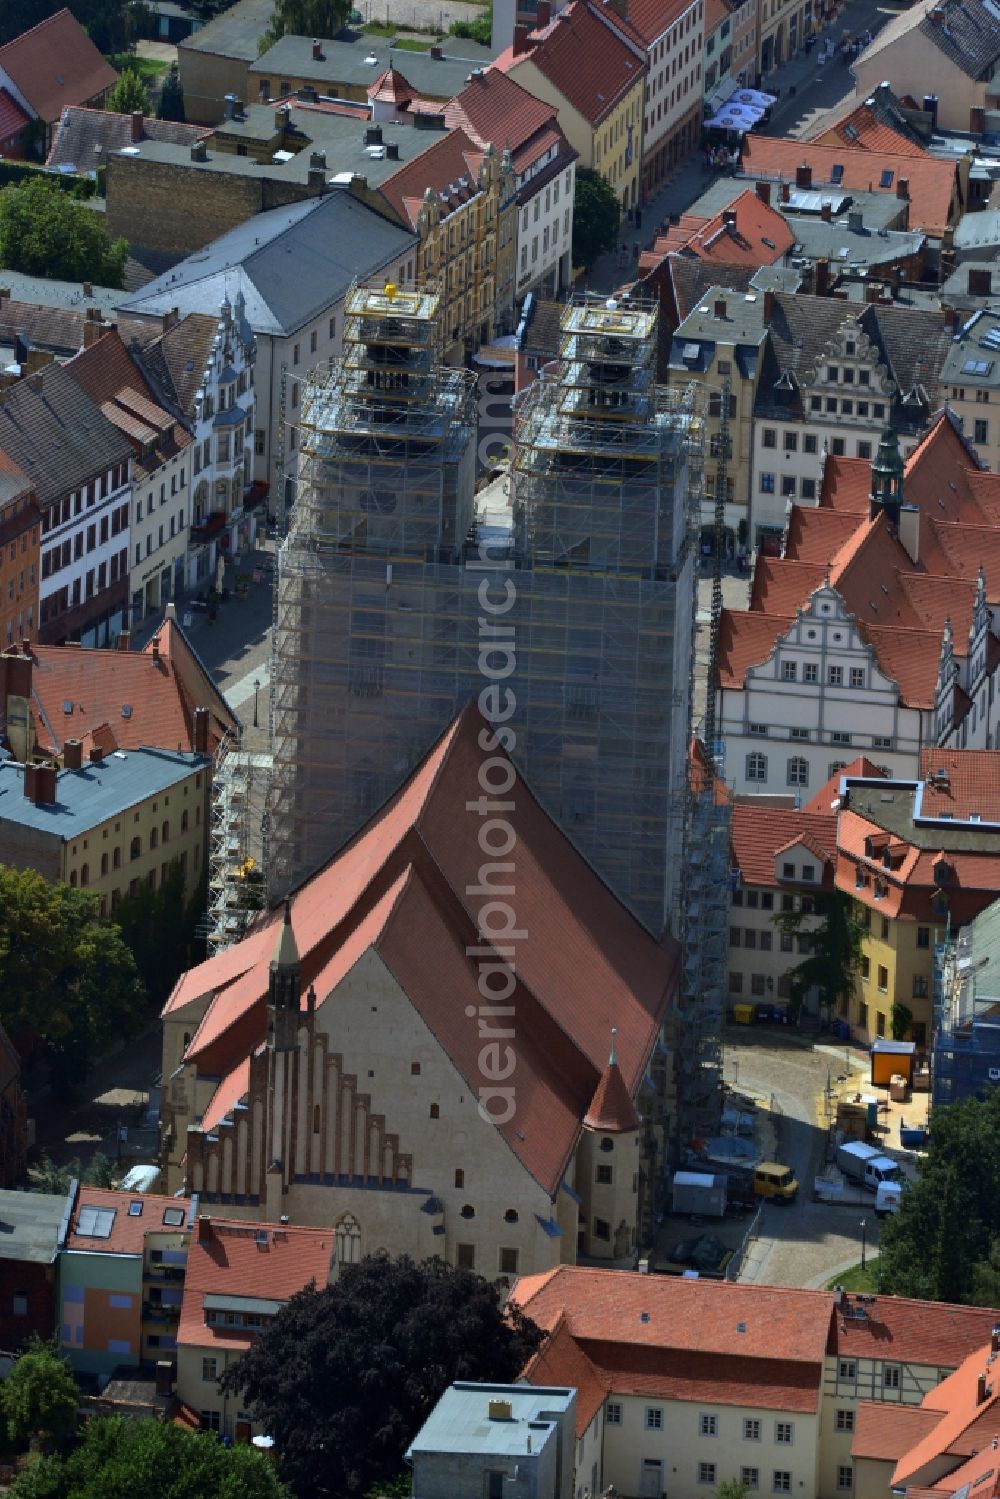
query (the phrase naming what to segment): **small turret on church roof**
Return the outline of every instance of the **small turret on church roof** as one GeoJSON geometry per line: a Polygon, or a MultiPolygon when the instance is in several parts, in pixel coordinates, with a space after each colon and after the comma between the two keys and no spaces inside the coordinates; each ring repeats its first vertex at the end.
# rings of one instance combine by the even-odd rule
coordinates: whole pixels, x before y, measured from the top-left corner
{"type": "Polygon", "coordinates": [[[617,1027],[612,1027],[612,1043],[609,1059],[585,1116],[584,1123],[588,1129],[610,1133],[626,1133],[641,1128],[641,1118],[636,1110],[623,1078],[617,1060],[616,1049],[617,1027]]]}

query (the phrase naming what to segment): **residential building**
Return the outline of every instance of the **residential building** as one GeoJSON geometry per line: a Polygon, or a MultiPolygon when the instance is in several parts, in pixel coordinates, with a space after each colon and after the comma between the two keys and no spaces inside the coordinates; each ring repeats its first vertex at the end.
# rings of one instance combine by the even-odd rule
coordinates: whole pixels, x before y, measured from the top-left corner
{"type": "Polygon", "coordinates": [[[171,1078],[160,1123],[168,1184],[238,1218],[337,1224],[341,1261],[380,1251],[441,1258],[499,1281],[583,1255],[612,1264],[634,1264],[639,1236],[652,1230],[652,1185],[664,1159],[666,1062],[658,1050],[678,974],[677,944],[654,941],[594,873],[513,771],[510,821],[521,853],[518,918],[537,938],[520,957],[514,991],[518,996],[518,1050],[484,1048],[485,1021],[470,1030],[465,1000],[476,1010],[477,973],[465,950],[492,907],[476,894],[479,820],[458,810],[473,796],[490,738],[474,703],[445,732],[400,789],[351,843],[236,944],[183,976],[164,1008],[164,1075],[171,1078]],[[516,1067],[517,1109],[508,1079],[516,1067]]]}
{"type": "Polygon", "coordinates": [[[212,134],[209,127],[159,119],[136,112],[125,114],[84,106],[66,106],[60,114],[45,165],[49,170],[73,173],[83,176],[94,175],[99,167],[106,167],[112,153],[125,149],[134,151],[154,141],[189,147],[212,134]]]}
{"type": "Polygon", "coordinates": [[[754,177],[757,173],[802,192],[842,198],[862,190],[896,198],[906,218],[900,227],[922,231],[932,243],[941,241],[947,228],[957,223],[963,207],[959,169],[954,161],[915,157],[909,148],[904,152],[880,151],[876,176],[871,152],[857,147],[779,139],[753,133],[744,137],[740,166],[741,176],[754,177]]]}
{"type": "Polygon", "coordinates": [[[17,1350],[34,1335],[48,1341],[56,1333],[56,1281],[58,1256],[64,1245],[73,1203],[73,1188],[67,1193],[38,1193],[6,1188],[0,1191],[0,1343],[5,1350],[17,1350]]]}
{"type": "Polygon", "coordinates": [[[703,89],[707,101],[717,97],[721,102],[728,98],[734,90],[736,81],[733,74],[734,60],[733,30],[735,8],[729,0],[707,0],[704,37],[704,64],[703,89]]]}
{"type": "MultiPolygon", "coordinates": [[[[651,196],[667,178],[699,145],[703,117],[703,68],[706,63],[706,25],[705,0],[633,0],[625,9],[628,24],[645,45],[646,63],[641,149],[642,159],[641,188],[643,200],[651,196]]],[[[609,16],[614,21],[615,8],[608,6],[609,16]]],[[[619,26],[623,39],[628,34],[619,26]]]]}
{"type": "MultiPolygon", "coordinates": [[[[817,891],[832,890],[836,858],[836,815],[832,811],[773,806],[752,797],[734,801],[731,817],[732,868],[735,876],[730,895],[727,992],[729,1004],[787,1001],[792,998],[790,973],[810,951],[810,932],[817,922],[803,922],[797,934],[786,933],[779,924],[780,916],[813,911],[817,891]]],[[[815,1014],[819,1010],[816,992],[805,997],[805,1008],[815,1014]]],[[[790,764],[789,775],[795,775],[795,767],[790,764]]]]}
{"type": "MultiPolygon", "coordinates": [[[[242,438],[238,453],[234,442],[216,470],[216,416],[221,410],[215,389],[230,366],[185,370],[184,385],[196,374],[194,444],[201,452],[201,470],[192,467],[194,539],[216,509],[219,483],[227,481],[232,502],[237,467],[244,485],[252,473],[243,454],[248,432],[253,431],[253,478],[268,483],[274,496],[286,483],[290,502],[296,462],[300,382],[309,370],[338,353],[343,329],[343,299],[359,270],[359,254],[372,274],[404,282],[415,275],[417,237],[372,210],[346,189],[266,214],[234,229],[124,301],[120,316],[164,328],[163,319],[195,312],[216,318],[228,299],[235,318],[241,295],[244,315],[231,335],[232,350],[244,363],[229,394],[236,399],[232,411],[248,409],[252,379],[252,424],[241,419],[242,438]],[[205,474],[204,442],[209,441],[209,473],[205,474]],[[288,280],[283,268],[294,263],[296,276],[288,280]],[[249,352],[251,337],[256,340],[256,361],[249,352]],[[236,334],[244,348],[236,349],[236,334]]],[[[194,325],[170,340],[175,347],[195,335],[194,325]]],[[[163,358],[170,364],[172,356],[164,346],[163,358]]],[[[181,373],[174,371],[175,389],[181,373]]]]}
{"type": "Polygon", "coordinates": [[[203,1213],[198,1216],[188,1251],[181,1312],[177,1333],[177,1398],[200,1417],[202,1428],[239,1442],[249,1442],[253,1426],[250,1416],[240,1410],[239,1396],[220,1392],[218,1378],[248,1349],[259,1330],[267,1325],[293,1295],[308,1288],[322,1289],[335,1275],[339,1265],[357,1260],[355,1241],[343,1227],[272,1226],[245,1220],[232,1220],[203,1213]]]}
{"type": "Polygon", "coordinates": [[[100,900],[103,915],[110,913],[124,895],[137,893],[142,884],[156,890],[178,862],[184,875],[187,899],[193,897],[202,877],[207,839],[211,762],[205,755],[143,748],[126,751],[101,746],[115,744],[113,730],[105,735],[98,728],[88,762],[83,763],[81,741],[67,740],[63,746],[64,768],[0,760],[0,788],[6,795],[0,820],[0,861],[14,868],[32,868],[49,880],[90,889],[100,900]]]}
{"type": "Polygon", "coordinates": [[[528,1383],[545,1387],[572,1383],[577,1392],[576,1499],[613,1485],[620,1493],[670,1494],[694,1499],[726,1480],[741,1482],[751,1491],[806,1493],[825,1499],[856,1491],[851,1443],[864,1401],[877,1402],[886,1427],[913,1410],[988,1336],[995,1312],[891,1297],[859,1298],[843,1293],[634,1274],[563,1265],[546,1273],[522,1278],[513,1291],[514,1301],[550,1335],[524,1371],[528,1383]]]}
{"type": "Polygon", "coordinates": [[[807,0],[801,5],[798,0],[759,0],[757,29],[758,37],[757,73],[765,83],[768,75],[792,57],[826,17],[827,13],[817,0],[807,0]]]}
{"type": "MultiPolygon", "coordinates": [[[[130,534],[128,619],[133,626],[185,593],[188,541],[191,522],[191,434],[179,420],[157,403],[155,392],[116,329],[111,329],[67,363],[66,371],[128,440],[133,452],[132,473],[133,509],[130,534]]],[[[238,515],[243,508],[243,463],[239,461],[233,508],[238,515]]],[[[227,484],[222,514],[230,513],[230,488],[227,484]]],[[[226,365],[220,349],[216,362],[226,365]]]]}
{"type": "Polygon", "coordinates": [[[563,308],[557,379],[534,382],[516,409],[510,472],[474,500],[472,383],[437,360],[441,309],[435,292],[360,288],[349,297],[344,360],[307,389],[303,405],[302,451],[310,457],[310,481],[300,486],[292,535],[281,553],[272,669],[275,761],[270,861],[273,896],[283,895],[353,835],[482,685],[476,661],[466,644],[482,613],[480,568],[485,560],[498,568],[518,597],[516,756],[538,797],[620,898],[656,933],[673,914],[682,828],[675,811],[686,781],[693,569],[690,517],[697,495],[700,431],[687,420],[694,401],[656,386],[657,311],[645,300],[581,299],[563,308]],[[367,371],[390,356],[406,372],[406,384],[373,392],[367,371]]]}
{"type": "MultiPolygon", "coordinates": [[[[1000,473],[1000,313],[979,307],[954,330],[951,344],[941,371],[943,393],[950,407],[961,422],[964,435],[974,449],[983,468],[1000,473]]],[[[990,270],[969,267],[968,286],[989,287],[990,270]]]]}
{"type": "MultiPolygon", "coordinates": [[[[369,104],[372,80],[400,61],[409,83],[419,98],[444,105],[462,90],[473,68],[488,66],[494,55],[493,49],[452,36],[424,51],[406,51],[402,57],[386,38],[365,33],[360,29],[343,31],[336,39],[318,39],[286,34],[251,64],[248,70],[247,94],[242,97],[266,103],[289,98],[305,89],[341,101],[369,104]]],[[[495,142],[502,150],[503,141],[495,142]]]]}
{"type": "Polygon", "coordinates": [[[946,0],[942,3],[922,0],[889,20],[852,66],[858,98],[867,98],[883,79],[891,79],[894,93],[922,100],[933,85],[936,121],[943,127],[982,134],[985,128],[984,111],[995,109],[1000,101],[997,65],[1000,61],[1000,35],[988,0],[946,0]]]}
{"type": "Polygon", "coordinates": [[[853,897],[866,928],[856,991],[845,1017],[864,1041],[901,1031],[920,1046],[927,1044],[933,1025],[932,997],[935,947],[950,932],[957,931],[993,901],[1000,877],[1000,803],[994,789],[993,752],[923,749],[918,776],[911,780],[841,777],[836,887],[853,897]]]}
{"type": "Polygon", "coordinates": [[[951,348],[952,330],[942,312],[875,302],[857,305],[835,299],[776,293],[753,406],[753,451],[749,507],[751,544],[772,550],[783,531],[789,502],[815,503],[821,481],[823,455],[873,460],[884,428],[890,426],[904,456],[913,451],[944,396],[943,371],[951,348]]]}
{"type": "Polygon", "coordinates": [[[41,516],[31,482],[6,455],[0,452],[0,641],[7,647],[24,640],[33,641],[37,638],[39,586],[41,516]]]}
{"type": "Polygon", "coordinates": [[[926,1493],[936,1498],[966,1493],[996,1495],[996,1451],[1000,1441],[1000,1391],[994,1390],[993,1367],[1000,1343],[996,1328],[985,1342],[965,1358],[959,1367],[924,1397],[919,1407],[899,1411],[895,1420],[886,1424],[877,1405],[861,1403],[852,1447],[859,1499],[873,1499],[889,1486],[907,1494],[926,1493]]]}
{"type": "Polygon", "coordinates": [[[0,102],[7,105],[7,131],[18,122],[12,118],[11,103],[27,118],[13,155],[30,155],[36,139],[43,159],[47,156],[55,128],[66,106],[89,105],[100,107],[117,75],[68,8],[61,9],[0,48],[0,102]]]}
{"type": "MultiPolygon", "coordinates": [[[[462,129],[451,129],[414,160],[383,181],[380,194],[404,226],[417,234],[416,280],[440,286],[445,361],[459,364],[511,321],[514,294],[513,257],[517,221],[516,180],[510,152],[504,148],[502,156],[491,142],[480,148],[462,129]]],[[[564,188],[572,183],[572,167],[563,172],[564,188]]]]}
{"type": "Polygon", "coordinates": [[[642,273],[651,270],[664,255],[675,252],[727,269],[734,265],[757,268],[766,265],[785,264],[796,240],[796,235],[781,212],[771,206],[769,184],[762,183],[754,190],[746,187],[728,205],[710,216],[693,211],[680,214],[677,221],[656,237],[652,246],[640,255],[639,268],[642,273]]]}
{"type": "Polygon", "coordinates": [[[405,1457],[413,1472],[413,1493],[423,1499],[478,1499],[494,1490],[515,1499],[573,1499],[576,1416],[576,1391],[571,1388],[536,1389],[529,1386],[455,1382],[446,1389],[408,1448],[405,1457]]]}
{"type": "Polygon", "coordinates": [[[185,99],[185,115],[189,121],[211,125],[221,120],[227,111],[226,97],[232,95],[246,101],[249,97],[248,70],[258,57],[258,45],[273,16],[273,0],[237,0],[236,4],[223,11],[181,41],[177,48],[179,76],[185,99]]]}
{"type": "MultiPolygon", "coordinates": [[[[445,108],[445,124],[460,129],[481,149],[498,140],[511,152],[517,210],[504,227],[515,231],[497,246],[497,287],[512,283],[511,301],[520,303],[529,290],[545,296],[556,296],[570,285],[572,274],[571,244],[576,154],[558,124],[556,106],[534,98],[512,78],[495,68],[474,70],[467,85],[445,108]],[[508,246],[512,262],[509,273],[501,272],[502,259],[508,246]],[[570,208],[568,231],[566,227],[566,207],[570,208]]],[[[505,308],[509,300],[498,291],[498,303],[505,308]]]]}
{"type": "Polygon", "coordinates": [[[238,731],[237,719],[186,638],[169,604],[166,619],[141,653],[129,652],[123,636],[118,650],[34,646],[0,654],[0,726],[9,751],[16,760],[65,759],[66,740],[80,741],[87,755],[96,742],[127,752],[144,748],[201,750],[214,755],[222,739],[238,731]]]}
{"type": "Polygon", "coordinates": [[[730,73],[735,86],[752,86],[757,82],[758,30],[758,5],[752,0],[734,0],[732,7],[732,21],[730,73]]]}
{"type": "Polygon", "coordinates": [[[931,1071],[932,1103],[936,1107],[970,1096],[984,1098],[1000,1079],[1000,974],[997,963],[997,941],[1000,930],[1000,901],[995,901],[955,934],[950,933],[934,947],[934,976],[935,1022],[931,1071]]]}
{"type": "Polygon", "coordinates": [[[77,1192],[58,1266],[58,1296],[61,1343],[73,1370],[80,1373],[107,1376],[117,1369],[177,1360],[177,1335],[188,1250],[197,1213],[197,1198],[181,1203],[170,1197],[81,1186],[77,1192]]]}
{"type": "Polygon", "coordinates": [[[52,365],[9,388],[0,398],[0,448],[24,473],[33,485],[41,516],[38,622],[38,639],[47,644],[71,640],[88,644],[107,643],[127,625],[132,453],[131,443],[61,366],[52,365]]]}
{"type": "MultiPolygon", "coordinates": [[[[181,318],[174,308],[155,319],[123,322],[131,353],[160,404],[180,415],[193,443],[182,452],[181,476],[187,473],[189,526],[186,552],[181,558],[185,576],[178,576],[177,588],[203,589],[214,585],[219,557],[238,555],[256,536],[258,518],[252,503],[254,466],[266,438],[256,423],[256,339],[246,317],[246,305],[241,287],[232,305],[225,294],[217,315],[193,312],[181,318]]],[[[146,491],[143,516],[136,505],[137,527],[159,528],[158,511],[166,499],[166,487],[161,482],[162,496],[154,484],[146,491]]]]}
{"type": "Polygon", "coordinates": [[[109,294],[102,287],[95,298],[92,284],[59,283],[60,290],[52,295],[33,278],[17,277],[5,269],[3,273],[5,284],[0,289],[0,359],[3,365],[0,380],[5,388],[55,359],[61,362],[70,358],[109,326],[106,309],[122,297],[119,289],[109,294]]]}
{"type": "MultiPolygon", "coordinates": [[[[496,59],[495,66],[512,76],[528,93],[557,107],[559,125],[578,156],[578,165],[598,171],[614,190],[623,210],[634,209],[640,201],[647,46],[633,23],[626,22],[612,9],[589,0],[573,0],[551,19],[545,7],[538,13],[538,28],[530,32],[524,24],[515,25],[513,45],[496,59]]],[[[704,0],[693,0],[691,11],[700,10],[704,0]]],[[[691,101],[700,107],[700,93],[691,101]]]]}

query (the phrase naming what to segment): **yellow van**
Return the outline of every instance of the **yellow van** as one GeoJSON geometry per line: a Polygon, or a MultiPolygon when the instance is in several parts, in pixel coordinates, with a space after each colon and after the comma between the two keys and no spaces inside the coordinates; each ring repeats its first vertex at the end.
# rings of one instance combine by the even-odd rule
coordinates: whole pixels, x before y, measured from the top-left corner
{"type": "Polygon", "coordinates": [[[753,1024],[755,1016],[755,1006],[752,1004],[736,1004],[733,1008],[733,1015],[735,1023],[743,1025],[749,1025],[753,1024]]]}
{"type": "Polygon", "coordinates": [[[762,1162],[754,1169],[753,1186],[755,1195],[783,1202],[790,1202],[794,1200],[799,1190],[799,1184],[791,1168],[777,1162],[762,1162]]]}

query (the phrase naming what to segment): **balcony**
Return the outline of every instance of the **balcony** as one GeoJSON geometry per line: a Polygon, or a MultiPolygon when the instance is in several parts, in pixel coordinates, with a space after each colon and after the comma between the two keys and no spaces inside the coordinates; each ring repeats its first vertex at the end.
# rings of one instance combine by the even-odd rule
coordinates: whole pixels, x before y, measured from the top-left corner
{"type": "Polygon", "coordinates": [[[179,1320],[181,1309],[180,1305],[169,1305],[144,1300],[142,1311],[142,1321],[157,1324],[173,1324],[179,1320]]]}
{"type": "Polygon", "coordinates": [[[191,540],[195,542],[206,542],[218,535],[226,527],[226,516],[224,512],[217,510],[208,515],[204,521],[192,524],[190,531],[191,540]]]}

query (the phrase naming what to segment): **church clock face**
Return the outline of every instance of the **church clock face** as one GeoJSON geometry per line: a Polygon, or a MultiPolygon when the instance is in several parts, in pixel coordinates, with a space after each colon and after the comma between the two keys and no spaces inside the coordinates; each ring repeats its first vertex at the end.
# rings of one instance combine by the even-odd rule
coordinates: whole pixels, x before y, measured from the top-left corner
{"type": "Polygon", "coordinates": [[[361,507],[367,512],[373,514],[389,514],[396,508],[397,496],[395,492],[390,490],[369,488],[361,492],[361,507]]]}

